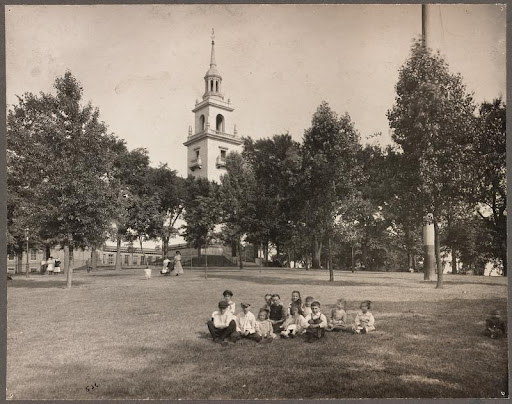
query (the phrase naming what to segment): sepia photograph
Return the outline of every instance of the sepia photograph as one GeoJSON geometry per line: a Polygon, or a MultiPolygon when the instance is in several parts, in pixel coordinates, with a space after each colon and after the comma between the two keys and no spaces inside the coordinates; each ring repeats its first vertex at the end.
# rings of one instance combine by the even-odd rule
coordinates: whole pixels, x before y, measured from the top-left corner
{"type": "Polygon", "coordinates": [[[509,398],[506,129],[507,4],[105,4],[5,4],[6,193],[6,328],[6,400],[175,400],[468,399],[509,398]]]}

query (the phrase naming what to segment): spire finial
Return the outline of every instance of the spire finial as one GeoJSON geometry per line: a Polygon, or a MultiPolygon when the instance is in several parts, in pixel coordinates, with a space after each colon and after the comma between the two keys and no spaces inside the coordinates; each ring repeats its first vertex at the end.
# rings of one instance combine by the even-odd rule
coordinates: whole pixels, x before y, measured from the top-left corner
{"type": "Polygon", "coordinates": [[[211,36],[212,40],[211,57],[210,65],[211,67],[216,66],[215,55],[215,51],[214,47],[215,41],[214,42],[215,38],[214,30],[212,27],[212,32],[211,36]]]}

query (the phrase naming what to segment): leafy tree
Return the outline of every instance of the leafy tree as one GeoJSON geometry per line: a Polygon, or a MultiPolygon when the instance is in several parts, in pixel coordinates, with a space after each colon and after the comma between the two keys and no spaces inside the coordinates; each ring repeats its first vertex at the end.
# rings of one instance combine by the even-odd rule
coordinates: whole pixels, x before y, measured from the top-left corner
{"type": "Polygon", "coordinates": [[[252,222],[255,219],[256,209],[255,203],[257,199],[256,184],[254,176],[250,167],[240,154],[231,151],[226,158],[226,174],[221,175],[220,200],[222,211],[222,221],[225,225],[224,232],[228,234],[230,239],[235,241],[238,251],[240,269],[243,268],[241,253],[241,242],[244,235],[253,227],[252,222]]]}
{"type": "Polygon", "coordinates": [[[184,229],[183,238],[200,252],[200,247],[206,247],[215,236],[214,232],[216,225],[220,224],[222,213],[219,192],[219,185],[204,178],[194,178],[189,176],[185,183],[185,191],[183,220],[187,223],[181,227],[184,229]]]}
{"type": "Polygon", "coordinates": [[[298,190],[298,181],[300,174],[300,148],[299,143],[294,141],[288,133],[254,141],[250,138],[244,139],[244,145],[243,156],[249,163],[256,182],[255,189],[257,196],[255,203],[255,211],[251,224],[251,228],[248,232],[248,238],[259,244],[268,246],[269,242],[275,245],[279,255],[282,248],[286,249],[289,256],[291,250],[297,250],[299,241],[301,237],[298,230],[303,228],[303,223],[300,223],[300,207],[303,201],[298,190]]]}
{"type": "Polygon", "coordinates": [[[157,239],[161,224],[161,217],[159,209],[161,205],[160,199],[157,195],[144,193],[141,193],[132,197],[131,202],[128,208],[129,226],[126,237],[127,241],[132,242],[138,240],[140,245],[141,251],[144,257],[144,261],[147,268],[148,266],[147,258],[144,252],[143,245],[143,241],[157,239]]]}
{"type": "Polygon", "coordinates": [[[167,256],[168,252],[168,247],[170,238],[175,236],[178,232],[175,226],[183,211],[184,205],[185,180],[177,175],[176,171],[171,169],[165,164],[155,168],[150,168],[149,175],[149,180],[152,190],[159,198],[158,210],[160,219],[156,231],[157,236],[162,239],[163,246],[162,253],[163,257],[167,256]]]}
{"type": "Polygon", "coordinates": [[[436,260],[438,275],[437,288],[442,287],[442,272],[440,256],[439,231],[439,222],[444,218],[449,218],[452,211],[472,193],[472,184],[470,172],[467,168],[472,162],[472,135],[475,125],[474,111],[475,107],[471,95],[467,94],[460,75],[451,74],[446,63],[438,53],[434,54],[423,46],[419,40],[412,45],[411,55],[399,72],[399,79],[395,88],[397,94],[393,108],[387,112],[394,139],[401,147],[408,164],[418,181],[418,189],[417,201],[422,204],[424,212],[431,211],[434,217],[436,260]]]}
{"type": "MultiPolygon", "coordinates": [[[[302,166],[304,177],[301,186],[303,196],[306,202],[303,212],[307,226],[311,233],[314,247],[313,268],[320,268],[320,255],[324,239],[327,238],[329,261],[330,263],[331,237],[336,217],[342,201],[352,193],[355,180],[360,173],[360,168],[358,164],[359,136],[348,114],[338,117],[330,108],[326,102],[322,102],[313,116],[311,127],[305,131],[302,151],[302,166]]],[[[330,280],[333,280],[332,266],[329,264],[330,280]]]]}
{"type": "Polygon", "coordinates": [[[506,107],[501,99],[497,99],[490,103],[485,102],[480,106],[475,143],[476,149],[473,161],[474,177],[477,184],[476,197],[478,205],[477,211],[488,231],[492,235],[494,242],[489,246],[492,257],[501,259],[506,276],[507,266],[506,197],[507,193],[506,182],[506,107]]]}
{"type": "Polygon", "coordinates": [[[415,169],[411,158],[392,146],[387,146],[383,153],[383,163],[375,167],[382,174],[377,181],[381,184],[378,189],[377,195],[381,198],[380,205],[383,209],[382,215],[391,222],[389,231],[393,234],[393,245],[405,254],[407,261],[399,266],[415,269],[415,257],[422,253],[421,232],[421,227],[424,207],[420,200],[421,196],[419,192],[419,174],[415,169]]]}
{"type": "Polygon", "coordinates": [[[10,241],[19,242],[21,227],[26,226],[41,244],[62,245],[65,251],[64,268],[67,273],[67,286],[71,288],[72,274],[69,263],[70,251],[74,246],[81,247],[100,244],[106,239],[106,231],[113,216],[113,196],[108,179],[115,153],[116,138],[107,132],[107,126],[99,120],[99,111],[89,103],[83,107],[81,103],[83,91],[79,83],[69,71],[55,80],[56,95],[40,93],[38,97],[30,93],[24,94],[8,112],[7,129],[8,192],[12,197],[8,214],[10,241]]]}
{"type": "Polygon", "coordinates": [[[133,241],[132,233],[130,229],[133,225],[133,221],[136,215],[136,205],[139,200],[138,196],[143,195],[149,190],[148,185],[149,155],[146,149],[140,148],[129,151],[124,143],[118,146],[116,157],[113,163],[113,168],[111,174],[110,186],[115,196],[113,200],[113,205],[115,209],[115,214],[112,221],[110,235],[111,239],[115,240],[117,246],[116,251],[115,270],[121,270],[121,256],[120,254],[122,241],[133,241]]]}

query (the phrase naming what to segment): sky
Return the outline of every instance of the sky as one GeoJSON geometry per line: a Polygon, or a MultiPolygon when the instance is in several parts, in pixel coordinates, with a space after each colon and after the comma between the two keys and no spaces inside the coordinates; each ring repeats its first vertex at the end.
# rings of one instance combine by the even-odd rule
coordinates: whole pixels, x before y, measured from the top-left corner
{"type": "MultiPolygon", "coordinates": [[[[204,76],[210,65],[211,31],[215,28],[215,47],[217,67],[223,79],[222,91],[235,110],[232,114],[239,135],[258,139],[288,132],[296,140],[300,142],[318,105],[324,100],[339,114],[349,113],[364,142],[387,144],[392,141],[385,112],[393,106],[399,69],[408,58],[412,41],[421,35],[421,5],[122,5],[44,6],[26,5],[6,6],[6,70],[8,107],[23,93],[53,92],[54,79],[70,70],[84,88],[83,100],[100,109],[100,117],[114,134],[126,140],[129,149],[147,148],[153,167],[165,162],[181,176],[186,176],[186,148],[183,143],[194,120],[193,108],[204,92],[204,76]],[[371,135],[381,132],[381,136],[367,140],[371,135]]],[[[430,48],[440,51],[453,73],[461,73],[463,81],[478,103],[506,95],[505,68],[506,9],[504,5],[428,5],[427,43],[430,48]]]]}

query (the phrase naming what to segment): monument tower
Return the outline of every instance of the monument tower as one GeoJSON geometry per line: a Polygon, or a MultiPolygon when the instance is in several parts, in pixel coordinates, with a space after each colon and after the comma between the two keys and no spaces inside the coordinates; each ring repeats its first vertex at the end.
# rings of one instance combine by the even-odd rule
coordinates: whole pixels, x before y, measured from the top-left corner
{"type": "Polygon", "coordinates": [[[225,102],[222,90],[222,77],[217,69],[215,57],[215,39],[213,29],[212,34],[210,67],[204,76],[205,90],[201,102],[196,101],[195,107],[192,111],[195,115],[194,132],[190,125],[187,140],[183,143],[187,148],[187,173],[197,177],[204,177],[219,182],[221,175],[226,172],[225,166],[227,154],[231,151],[241,151],[242,140],[237,134],[236,125],[231,126],[230,115],[234,110],[229,99],[225,102]],[[233,133],[228,132],[233,126],[233,133]]]}

